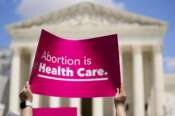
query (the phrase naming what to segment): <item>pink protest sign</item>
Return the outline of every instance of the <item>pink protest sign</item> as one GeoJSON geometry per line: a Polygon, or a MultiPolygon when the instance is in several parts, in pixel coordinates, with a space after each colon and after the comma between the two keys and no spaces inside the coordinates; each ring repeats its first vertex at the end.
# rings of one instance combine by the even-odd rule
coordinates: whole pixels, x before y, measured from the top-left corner
{"type": "Polygon", "coordinates": [[[31,74],[30,82],[32,91],[33,93],[42,94],[50,96],[69,97],[87,97],[85,98],[97,97],[114,96],[116,92],[116,88],[120,87],[120,74],[119,61],[118,42],[116,34],[100,37],[78,40],[70,40],[58,37],[46,31],[42,30],[35,57],[33,68],[31,74]]]}
{"type": "Polygon", "coordinates": [[[31,116],[77,116],[77,113],[76,108],[34,108],[33,111],[33,115],[31,116]]]}

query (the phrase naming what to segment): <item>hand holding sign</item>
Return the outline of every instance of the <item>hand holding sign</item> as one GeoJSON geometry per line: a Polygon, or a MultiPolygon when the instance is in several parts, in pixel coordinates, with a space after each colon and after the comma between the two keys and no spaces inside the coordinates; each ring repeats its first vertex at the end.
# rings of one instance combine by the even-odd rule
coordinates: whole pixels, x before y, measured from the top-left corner
{"type": "Polygon", "coordinates": [[[80,40],[69,40],[58,37],[46,31],[42,30],[36,53],[33,67],[30,80],[31,85],[32,89],[32,92],[51,96],[68,97],[95,97],[114,96],[116,92],[116,88],[120,88],[120,72],[118,52],[118,43],[116,34],[107,36],[93,38],[80,40]]]}

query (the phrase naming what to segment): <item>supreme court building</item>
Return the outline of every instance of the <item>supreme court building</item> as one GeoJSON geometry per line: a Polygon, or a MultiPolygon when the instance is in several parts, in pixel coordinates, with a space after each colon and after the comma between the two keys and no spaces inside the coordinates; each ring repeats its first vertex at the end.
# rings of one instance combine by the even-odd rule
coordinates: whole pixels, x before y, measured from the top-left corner
{"type": "MultiPolygon", "coordinates": [[[[39,37],[41,29],[45,29],[57,35],[62,37],[75,39],[106,35],[117,33],[119,38],[120,57],[122,76],[127,95],[126,108],[127,116],[163,116],[164,93],[163,66],[162,53],[163,37],[166,30],[166,23],[149,17],[142,16],[115,8],[101,5],[89,2],[82,2],[45,15],[33,18],[14,24],[8,25],[7,29],[12,38],[11,47],[12,54],[10,88],[9,111],[15,112],[19,112],[19,100],[18,95],[20,91],[29,77],[31,67],[33,60],[39,37]]],[[[114,116],[115,113],[113,99],[111,98],[102,98],[84,99],[74,98],[70,99],[64,98],[49,97],[37,95],[34,95],[34,107],[49,107],[72,106],[76,106],[78,109],[78,116],[114,116]]]]}

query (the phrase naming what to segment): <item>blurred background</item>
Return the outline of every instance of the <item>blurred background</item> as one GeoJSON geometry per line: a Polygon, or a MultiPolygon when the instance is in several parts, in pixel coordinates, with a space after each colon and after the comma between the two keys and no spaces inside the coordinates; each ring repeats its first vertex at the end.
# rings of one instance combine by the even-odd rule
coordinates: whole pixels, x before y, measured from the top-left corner
{"type": "MultiPolygon", "coordinates": [[[[0,0],[0,116],[5,116],[7,112],[19,113],[19,100],[18,95],[20,91],[29,77],[31,68],[33,61],[37,44],[41,29],[45,29],[59,36],[67,38],[75,38],[79,39],[110,34],[117,33],[119,38],[120,62],[122,76],[121,76],[127,95],[127,99],[125,107],[128,116],[175,116],[175,51],[174,40],[175,22],[175,17],[173,14],[175,1],[171,0],[141,0],[143,1],[135,0],[61,0],[0,0]]],[[[49,107],[72,106],[76,106],[78,109],[78,116],[114,116],[115,114],[113,98],[76,99],[58,98],[38,95],[34,95],[34,107],[49,107]]]]}

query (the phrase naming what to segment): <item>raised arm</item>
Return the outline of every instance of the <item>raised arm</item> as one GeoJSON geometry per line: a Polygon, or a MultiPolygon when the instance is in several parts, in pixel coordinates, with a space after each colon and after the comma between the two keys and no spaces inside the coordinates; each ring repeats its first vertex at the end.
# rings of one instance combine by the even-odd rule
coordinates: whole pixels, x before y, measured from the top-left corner
{"type": "Polygon", "coordinates": [[[126,95],[123,85],[122,85],[120,89],[118,88],[117,87],[117,92],[115,98],[114,96],[114,100],[116,111],[116,116],[126,116],[125,107],[124,105],[126,100],[126,95]]]}
{"type": "Polygon", "coordinates": [[[32,100],[33,98],[29,83],[27,82],[25,86],[21,92],[19,96],[21,101],[20,105],[21,111],[21,116],[32,116],[32,100]]]}

